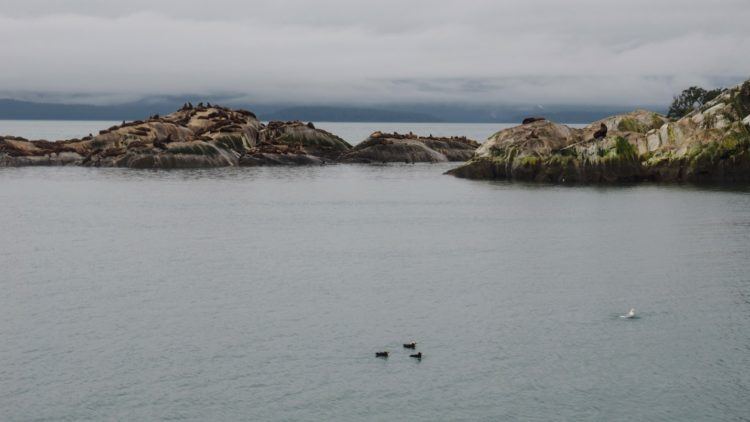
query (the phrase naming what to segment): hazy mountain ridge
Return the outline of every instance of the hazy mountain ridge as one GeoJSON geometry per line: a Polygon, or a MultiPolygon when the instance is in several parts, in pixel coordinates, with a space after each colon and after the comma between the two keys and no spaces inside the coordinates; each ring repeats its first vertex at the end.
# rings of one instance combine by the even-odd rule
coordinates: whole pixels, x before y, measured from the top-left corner
{"type": "MultiPolygon", "coordinates": [[[[401,104],[370,106],[344,105],[311,105],[253,104],[241,101],[232,101],[217,97],[201,97],[187,95],[183,97],[169,97],[149,98],[135,102],[107,105],[71,104],[27,101],[12,99],[0,99],[0,119],[15,120],[135,120],[156,114],[168,114],[189,100],[196,104],[200,101],[226,104],[234,107],[254,110],[262,121],[281,120],[330,121],[343,122],[417,122],[500,123],[519,122],[528,116],[543,116],[551,120],[573,123],[587,123],[610,115],[619,114],[632,110],[633,106],[563,105],[542,106],[524,105],[498,105],[428,104],[401,104]]],[[[659,110],[664,107],[653,107],[649,108],[659,110]]]]}

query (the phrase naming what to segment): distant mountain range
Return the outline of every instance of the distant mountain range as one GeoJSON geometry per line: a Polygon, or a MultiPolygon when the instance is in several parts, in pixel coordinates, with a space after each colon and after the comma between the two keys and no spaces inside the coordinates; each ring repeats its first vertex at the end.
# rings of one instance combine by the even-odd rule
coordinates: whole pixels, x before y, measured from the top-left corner
{"type": "Polygon", "coordinates": [[[284,121],[291,120],[320,121],[343,122],[441,122],[445,120],[429,114],[411,111],[399,110],[387,110],[371,108],[347,107],[319,106],[297,106],[295,107],[288,107],[260,116],[264,120],[280,120],[284,121]]]}
{"type": "MultiPolygon", "coordinates": [[[[298,120],[318,122],[326,121],[337,122],[429,122],[496,123],[508,123],[519,122],[528,116],[542,116],[553,121],[571,123],[587,123],[611,115],[627,112],[635,108],[631,106],[584,106],[556,105],[550,106],[506,105],[496,106],[436,104],[400,104],[363,107],[354,105],[350,106],[312,105],[249,104],[216,98],[205,98],[201,100],[238,108],[243,108],[253,111],[261,120],[298,120]]],[[[66,104],[23,101],[12,99],[0,99],[0,119],[15,120],[136,120],[155,114],[167,114],[179,108],[186,100],[198,104],[196,98],[161,97],[122,104],[106,105],[66,104]]],[[[642,106],[655,111],[664,111],[662,106],[652,107],[642,106]]]]}

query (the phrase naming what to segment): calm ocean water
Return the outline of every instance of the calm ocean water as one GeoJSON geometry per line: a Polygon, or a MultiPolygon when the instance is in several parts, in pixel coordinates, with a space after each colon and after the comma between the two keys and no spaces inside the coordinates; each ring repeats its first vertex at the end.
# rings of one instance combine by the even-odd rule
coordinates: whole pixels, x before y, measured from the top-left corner
{"type": "MultiPolygon", "coordinates": [[[[559,187],[461,180],[441,174],[454,165],[398,165],[379,166],[347,165],[289,168],[238,168],[178,171],[71,168],[0,168],[0,420],[310,420],[613,420],[749,420],[750,396],[750,189],[644,185],[632,187],[559,187]],[[409,358],[401,343],[414,339],[425,356],[421,363],[409,358]],[[619,319],[631,306],[638,310],[639,319],[619,319]],[[389,360],[373,358],[379,349],[392,351],[389,360]]],[[[0,121],[0,131],[26,136],[48,130],[34,126],[11,131],[0,121]]],[[[348,124],[354,137],[373,130],[370,125],[348,124]]],[[[496,129],[469,125],[466,130],[489,134],[496,129]]],[[[64,138],[75,130],[53,132],[64,138]]]]}

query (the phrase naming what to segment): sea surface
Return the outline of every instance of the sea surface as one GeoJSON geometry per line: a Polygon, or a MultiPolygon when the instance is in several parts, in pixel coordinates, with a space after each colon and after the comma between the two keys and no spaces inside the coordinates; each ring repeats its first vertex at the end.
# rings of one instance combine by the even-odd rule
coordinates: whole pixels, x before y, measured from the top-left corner
{"type": "MultiPolygon", "coordinates": [[[[0,421],[170,420],[201,421],[448,421],[467,420],[750,421],[750,188],[662,185],[569,187],[464,180],[442,175],[453,163],[155,171],[83,168],[0,168],[0,421]],[[414,340],[425,358],[414,360],[400,344],[414,340]],[[375,359],[375,351],[390,350],[389,359],[375,359]],[[633,306],[637,319],[619,318],[633,306]]],[[[78,136],[89,127],[51,129],[26,122],[13,128],[16,135],[78,136]]],[[[348,124],[355,139],[372,130],[371,124],[348,124]]],[[[463,130],[485,137],[496,129],[465,124],[463,130]]],[[[450,134],[442,125],[414,129],[450,134]]]]}

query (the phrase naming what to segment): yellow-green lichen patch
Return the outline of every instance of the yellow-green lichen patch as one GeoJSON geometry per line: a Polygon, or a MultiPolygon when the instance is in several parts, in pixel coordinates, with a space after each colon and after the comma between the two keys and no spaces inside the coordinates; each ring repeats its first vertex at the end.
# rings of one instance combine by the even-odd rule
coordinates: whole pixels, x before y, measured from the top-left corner
{"type": "Polygon", "coordinates": [[[732,107],[738,115],[741,118],[750,114],[750,81],[745,81],[741,86],[739,90],[731,95],[730,103],[732,107]]]}
{"type": "Polygon", "coordinates": [[[531,168],[538,166],[540,163],[540,158],[536,156],[524,156],[518,158],[518,165],[522,167],[531,168]]]}
{"type": "Polygon", "coordinates": [[[656,113],[652,113],[651,118],[651,122],[650,129],[657,129],[661,127],[664,123],[664,121],[660,115],[656,113]]]}
{"type": "Polygon", "coordinates": [[[621,136],[617,136],[615,139],[615,144],[613,149],[617,156],[628,159],[635,159],[637,156],[637,152],[635,147],[625,138],[621,136]]]}
{"type": "Polygon", "coordinates": [[[625,117],[619,122],[617,127],[619,131],[632,132],[643,133],[647,132],[650,128],[633,118],[625,117]]]}
{"type": "Polygon", "coordinates": [[[667,134],[669,143],[673,144],[676,143],[676,133],[674,128],[672,124],[669,124],[667,128],[667,134]]]}

